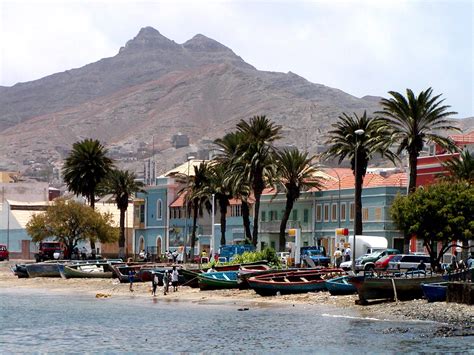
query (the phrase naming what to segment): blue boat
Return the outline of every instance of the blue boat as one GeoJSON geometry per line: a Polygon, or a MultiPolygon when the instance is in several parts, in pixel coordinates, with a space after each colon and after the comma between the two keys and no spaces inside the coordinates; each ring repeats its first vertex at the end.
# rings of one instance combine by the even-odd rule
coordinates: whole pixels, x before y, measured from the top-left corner
{"type": "Polygon", "coordinates": [[[343,276],[331,279],[325,281],[325,286],[332,296],[333,295],[346,295],[353,294],[357,293],[357,290],[355,286],[351,284],[348,280],[348,276],[343,276]]]}
{"type": "Polygon", "coordinates": [[[429,302],[441,302],[446,301],[447,293],[447,288],[448,282],[439,282],[441,283],[437,283],[423,284],[421,285],[423,292],[424,296],[428,301],[429,302]]]}
{"type": "Polygon", "coordinates": [[[202,273],[197,275],[199,284],[199,288],[202,290],[229,289],[238,288],[238,271],[226,271],[222,272],[214,272],[202,273]]]}

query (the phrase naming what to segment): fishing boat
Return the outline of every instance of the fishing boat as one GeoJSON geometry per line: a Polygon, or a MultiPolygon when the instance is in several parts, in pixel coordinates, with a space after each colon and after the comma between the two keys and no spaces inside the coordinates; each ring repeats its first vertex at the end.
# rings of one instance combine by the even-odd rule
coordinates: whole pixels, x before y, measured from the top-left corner
{"type": "Polygon", "coordinates": [[[441,283],[437,283],[423,284],[421,285],[424,296],[428,301],[429,302],[441,302],[446,301],[447,293],[447,288],[448,282],[439,282],[441,283]]]}
{"type": "Polygon", "coordinates": [[[64,268],[60,268],[61,277],[68,278],[112,278],[113,272],[111,264],[102,262],[100,263],[76,264],[64,265],[64,268]]]}
{"type": "Polygon", "coordinates": [[[28,273],[26,269],[26,264],[15,264],[15,265],[11,267],[11,271],[19,278],[27,278],[29,277],[28,273]]]}
{"type": "Polygon", "coordinates": [[[228,289],[238,288],[237,277],[239,271],[225,271],[223,272],[212,272],[202,273],[198,275],[198,279],[199,287],[202,290],[228,289]]]}
{"type": "Polygon", "coordinates": [[[249,286],[257,293],[262,296],[270,296],[278,294],[289,294],[313,292],[325,290],[325,280],[339,276],[341,276],[344,271],[340,269],[315,269],[307,271],[299,270],[285,272],[281,272],[259,275],[252,277],[248,279],[249,286]]]}
{"type": "Polygon", "coordinates": [[[345,295],[357,293],[357,290],[355,286],[348,281],[348,276],[346,275],[344,276],[338,277],[331,279],[325,281],[325,285],[327,290],[329,291],[331,295],[345,295]]]}
{"type": "Polygon", "coordinates": [[[62,266],[65,264],[49,262],[42,262],[40,263],[24,264],[29,278],[37,277],[60,277],[60,266],[62,266]]]}
{"type": "Polygon", "coordinates": [[[184,269],[184,268],[179,270],[180,275],[184,278],[183,286],[188,286],[194,288],[199,288],[198,275],[202,273],[203,272],[199,269],[184,269]]]}

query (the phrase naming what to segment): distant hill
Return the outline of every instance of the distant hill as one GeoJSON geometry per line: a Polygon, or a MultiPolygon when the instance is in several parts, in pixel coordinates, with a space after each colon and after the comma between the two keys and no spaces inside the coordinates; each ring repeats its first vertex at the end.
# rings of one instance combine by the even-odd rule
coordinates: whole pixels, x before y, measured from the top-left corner
{"type": "Polygon", "coordinates": [[[342,112],[371,112],[377,109],[380,98],[371,96],[357,98],[337,89],[310,82],[296,74],[260,71],[247,63],[230,49],[216,41],[199,34],[183,44],[177,44],[149,26],[140,30],[137,36],[131,40],[113,57],[33,81],[0,88],[0,168],[33,172],[38,169],[43,174],[52,174],[60,168],[63,159],[73,142],[88,137],[98,138],[105,143],[120,164],[137,171],[142,169],[142,160],[148,158],[154,153],[159,171],[164,171],[183,160],[186,154],[209,146],[209,142],[231,130],[240,119],[246,119],[254,115],[265,115],[284,127],[285,138],[281,144],[292,144],[314,152],[325,139],[324,134],[342,112]],[[189,147],[177,149],[171,147],[171,137],[179,133],[187,135],[192,143],[189,147]]]}

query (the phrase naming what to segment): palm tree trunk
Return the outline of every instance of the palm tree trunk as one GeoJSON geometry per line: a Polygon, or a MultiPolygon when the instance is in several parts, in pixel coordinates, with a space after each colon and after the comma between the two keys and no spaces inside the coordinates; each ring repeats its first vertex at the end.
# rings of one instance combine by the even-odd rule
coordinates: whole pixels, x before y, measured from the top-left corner
{"type": "Polygon", "coordinates": [[[355,226],[354,235],[362,235],[363,230],[362,221],[362,198],[361,200],[362,193],[363,177],[361,171],[361,167],[358,167],[356,174],[355,189],[355,217],[354,215],[355,221],[355,226]]]}
{"type": "Polygon", "coordinates": [[[410,152],[409,155],[409,185],[408,189],[409,193],[413,193],[416,189],[417,175],[417,162],[418,154],[415,152],[410,152]]]}
{"type": "Polygon", "coordinates": [[[221,246],[226,244],[226,216],[227,212],[228,198],[222,195],[219,199],[220,215],[221,233],[221,237],[220,242],[221,246]]]}
{"type": "MultiPolygon", "coordinates": [[[[95,208],[95,196],[94,192],[92,192],[89,197],[89,200],[90,206],[92,209],[93,211],[95,208]]],[[[96,254],[96,249],[95,242],[94,240],[90,240],[90,244],[91,248],[92,256],[95,256],[96,254]]]]}
{"type": "Polygon", "coordinates": [[[120,220],[119,224],[120,228],[119,243],[119,253],[118,257],[120,258],[124,258],[125,256],[124,250],[125,244],[125,209],[120,209],[120,220]]]}
{"type": "Polygon", "coordinates": [[[261,193],[255,192],[254,216],[253,226],[252,243],[255,247],[257,247],[258,239],[258,231],[259,215],[260,201],[261,193]]]}
{"type": "Polygon", "coordinates": [[[286,238],[286,229],[288,220],[292,209],[294,204],[294,200],[289,196],[287,196],[287,197],[284,214],[280,224],[279,239],[279,251],[283,251],[285,250],[286,238]]]}
{"type": "Polygon", "coordinates": [[[199,207],[197,203],[193,203],[193,221],[191,239],[190,258],[191,262],[194,258],[194,250],[196,239],[196,231],[197,225],[198,209],[199,207]]]}
{"type": "Polygon", "coordinates": [[[242,200],[242,216],[245,233],[245,236],[246,240],[251,241],[252,239],[251,231],[250,226],[250,210],[248,202],[242,200]]]}

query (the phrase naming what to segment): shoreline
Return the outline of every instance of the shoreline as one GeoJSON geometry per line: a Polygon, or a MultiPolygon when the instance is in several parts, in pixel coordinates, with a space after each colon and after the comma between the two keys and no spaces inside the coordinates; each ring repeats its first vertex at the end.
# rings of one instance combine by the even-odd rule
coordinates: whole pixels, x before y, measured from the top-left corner
{"type": "Polygon", "coordinates": [[[170,291],[167,295],[163,295],[163,287],[158,287],[156,297],[151,296],[151,282],[141,282],[133,284],[134,292],[129,292],[129,284],[121,283],[116,279],[73,279],[51,278],[28,278],[20,279],[11,272],[10,267],[16,261],[0,262],[0,289],[16,289],[35,290],[52,293],[89,295],[94,298],[133,297],[139,299],[151,299],[188,302],[196,304],[232,304],[243,308],[250,307],[259,307],[303,305],[312,305],[327,306],[333,309],[360,313],[362,317],[399,321],[431,321],[440,323],[439,329],[434,336],[474,336],[474,306],[462,304],[441,302],[429,303],[425,300],[418,300],[399,302],[374,302],[363,306],[354,304],[358,298],[357,294],[345,296],[332,296],[327,292],[323,292],[264,297],[258,295],[252,290],[226,290],[202,291],[185,286],[179,287],[177,292],[170,291]]]}

